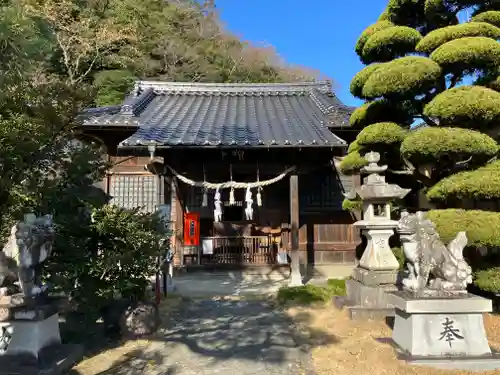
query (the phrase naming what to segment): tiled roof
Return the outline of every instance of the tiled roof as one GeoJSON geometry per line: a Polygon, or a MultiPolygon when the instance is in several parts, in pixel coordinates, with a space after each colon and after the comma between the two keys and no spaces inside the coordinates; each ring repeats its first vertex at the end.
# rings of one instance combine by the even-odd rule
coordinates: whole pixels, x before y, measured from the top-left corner
{"type": "Polygon", "coordinates": [[[228,84],[164,82],[141,81],[137,83],[133,91],[121,106],[106,107],[99,109],[90,109],[85,114],[84,126],[134,126],[138,129],[131,137],[121,142],[120,147],[127,148],[144,147],[153,143],[158,147],[188,146],[243,147],[259,146],[264,147],[317,146],[328,147],[343,146],[347,143],[332,133],[331,128],[348,126],[348,118],[352,109],[342,104],[331,91],[331,84],[327,82],[315,82],[276,84],[228,84]]]}

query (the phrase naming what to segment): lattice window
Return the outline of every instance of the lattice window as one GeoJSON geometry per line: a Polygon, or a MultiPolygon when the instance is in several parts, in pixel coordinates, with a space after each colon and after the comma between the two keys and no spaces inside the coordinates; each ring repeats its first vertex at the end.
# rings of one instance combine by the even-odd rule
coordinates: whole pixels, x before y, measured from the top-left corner
{"type": "Polygon", "coordinates": [[[305,176],[299,177],[299,183],[300,211],[341,210],[343,197],[342,193],[343,189],[340,179],[336,172],[332,169],[325,171],[319,171],[305,176]]]}
{"type": "Polygon", "coordinates": [[[153,175],[134,175],[118,174],[111,176],[110,182],[109,193],[112,197],[111,204],[128,209],[139,208],[143,211],[148,212],[155,212],[157,207],[158,190],[157,177],[153,175]]]}

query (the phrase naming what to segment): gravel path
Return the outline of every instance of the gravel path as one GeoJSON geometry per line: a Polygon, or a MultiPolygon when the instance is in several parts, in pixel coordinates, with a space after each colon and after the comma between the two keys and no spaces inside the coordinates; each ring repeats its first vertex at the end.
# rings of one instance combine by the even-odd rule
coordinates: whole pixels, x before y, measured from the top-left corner
{"type": "Polygon", "coordinates": [[[254,374],[285,375],[313,375],[310,354],[302,348],[291,324],[291,320],[282,312],[267,302],[253,301],[195,301],[185,301],[169,319],[168,325],[158,334],[144,354],[146,361],[155,364],[148,367],[144,375],[250,375],[254,374]]]}

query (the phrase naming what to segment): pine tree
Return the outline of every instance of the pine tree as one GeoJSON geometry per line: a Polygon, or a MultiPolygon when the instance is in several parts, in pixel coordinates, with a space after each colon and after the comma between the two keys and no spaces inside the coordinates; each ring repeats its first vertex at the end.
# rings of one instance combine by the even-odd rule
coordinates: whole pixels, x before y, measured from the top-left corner
{"type": "MultiPolygon", "coordinates": [[[[466,230],[470,246],[500,246],[500,216],[497,203],[500,198],[500,161],[495,160],[499,149],[497,142],[500,132],[500,3],[492,1],[454,0],[389,0],[386,9],[377,22],[365,29],[357,41],[355,50],[365,66],[351,81],[350,90],[353,95],[364,100],[364,104],[354,111],[350,119],[351,126],[360,129],[360,133],[350,147],[340,166],[344,173],[356,174],[366,163],[362,155],[371,150],[379,152],[391,175],[404,185],[424,192],[433,209],[428,213],[446,242],[461,230],[466,230]]],[[[353,203],[346,200],[345,207],[352,207],[353,203]]]]}

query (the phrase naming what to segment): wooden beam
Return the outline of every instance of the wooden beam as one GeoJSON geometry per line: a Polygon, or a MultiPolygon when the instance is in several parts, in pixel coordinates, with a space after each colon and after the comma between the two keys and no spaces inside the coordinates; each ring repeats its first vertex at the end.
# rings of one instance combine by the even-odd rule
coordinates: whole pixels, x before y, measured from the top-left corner
{"type": "Polygon", "coordinates": [[[295,173],[290,176],[290,222],[291,226],[290,239],[290,251],[291,263],[290,282],[290,286],[302,285],[302,277],[300,271],[299,246],[299,198],[298,175],[295,173]]]}

